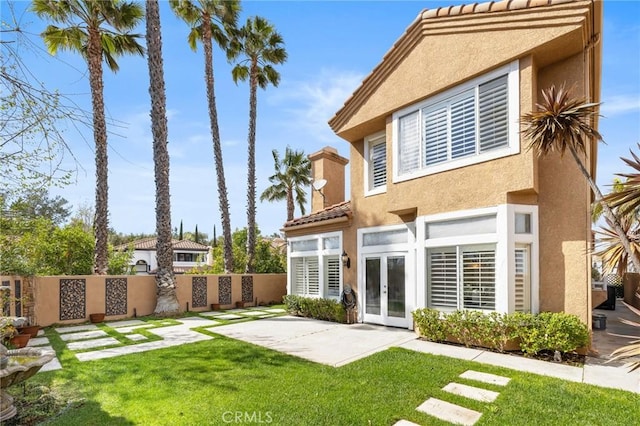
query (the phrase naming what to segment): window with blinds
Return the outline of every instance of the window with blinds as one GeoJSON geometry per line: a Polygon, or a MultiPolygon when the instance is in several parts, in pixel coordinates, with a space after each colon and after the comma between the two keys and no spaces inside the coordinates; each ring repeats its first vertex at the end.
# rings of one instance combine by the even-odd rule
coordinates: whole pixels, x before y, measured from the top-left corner
{"type": "Polygon", "coordinates": [[[369,149],[369,190],[373,190],[377,188],[382,188],[386,186],[387,178],[386,140],[382,139],[381,141],[375,141],[370,144],[369,149]]]}
{"type": "Polygon", "coordinates": [[[472,86],[467,85],[462,92],[455,93],[455,89],[451,96],[434,104],[424,103],[415,110],[398,118],[397,130],[398,144],[398,172],[400,176],[428,169],[432,166],[488,152],[509,146],[509,94],[508,73],[501,77],[472,86]]]}
{"type": "Polygon", "coordinates": [[[503,147],[508,145],[508,90],[507,77],[506,75],[499,78],[479,86],[479,111],[478,118],[480,138],[479,140],[480,148],[480,152],[484,152],[503,147]]]}
{"type": "Polygon", "coordinates": [[[455,247],[429,250],[427,263],[428,269],[429,297],[428,306],[435,308],[457,308],[458,304],[457,256],[455,247]]]}
{"type": "Polygon", "coordinates": [[[339,256],[327,256],[324,263],[325,265],[325,279],[326,283],[325,296],[328,297],[340,297],[340,261],[339,256]]]}
{"type": "Polygon", "coordinates": [[[320,296],[319,273],[319,265],[318,258],[314,256],[315,257],[302,257],[292,258],[292,267],[294,272],[292,278],[293,279],[292,288],[296,295],[305,296],[320,296]]]}
{"type": "Polygon", "coordinates": [[[398,143],[399,147],[399,174],[407,174],[420,169],[420,154],[421,150],[420,145],[420,127],[418,122],[419,114],[418,110],[399,119],[398,143]]]}
{"type": "Polygon", "coordinates": [[[463,309],[472,309],[495,310],[495,249],[488,249],[486,250],[463,250],[461,256],[462,270],[463,304],[463,309]]]}
{"type": "Polygon", "coordinates": [[[530,251],[528,245],[524,245],[515,247],[515,272],[514,309],[518,312],[531,312],[530,293],[531,289],[530,264],[530,251]]]}
{"type": "Polygon", "coordinates": [[[459,246],[429,249],[427,253],[427,294],[428,298],[427,305],[433,308],[495,310],[495,245],[469,247],[459,246]]]}

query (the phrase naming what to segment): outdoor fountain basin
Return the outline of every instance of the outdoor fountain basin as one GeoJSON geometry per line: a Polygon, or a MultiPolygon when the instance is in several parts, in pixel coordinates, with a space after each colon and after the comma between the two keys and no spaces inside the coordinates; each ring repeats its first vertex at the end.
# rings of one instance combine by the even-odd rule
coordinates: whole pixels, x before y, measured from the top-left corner
{"type": "Polygon", "coordinates": [[[50,361],[55,357],[55,353],[51,351],[34,348],[23,348],[21,349],[9,350],[5,353],[9,358],[8,364],[5,368],[0,370],[0,389],[5,389],[13,385],[21,382],[35,375],[40,369],[44,365],[50,361]]]}

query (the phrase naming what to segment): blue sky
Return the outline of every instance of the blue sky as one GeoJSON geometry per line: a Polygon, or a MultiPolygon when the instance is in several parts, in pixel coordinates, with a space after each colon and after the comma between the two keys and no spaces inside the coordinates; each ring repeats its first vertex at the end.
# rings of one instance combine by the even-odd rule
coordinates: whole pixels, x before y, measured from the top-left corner
{"type": "MultiPolygon", "coordinates": [[[[281,85],[258,92],[257,158],[258,196],[268,185],[267,177],[273,172],[272,148],[284,153],[286,145],[310,154],[327,145],[335,146],[342,155],[348,156],[348,144],[333,134],[326,123],[400,36],[421,10],[461,3],[457,1],[324,1],[244,1],[241,23],[254,14],[269,19],[284,36],[289,61],[278,68],[281,73],[281,85]]],[[[186,41],[188,27],[174,16],[166,1],[161,1],[161,10],[171,164],[172,225],[176,227],[183,220],[185,231],[197,228],[211,236],[214,224],[221,235],[214,166],[203,75],[204,70],[202,49],[192,52],[186,41]]],[[[142,57],[120,58],[120,70],[117,75],[105,70],[105,101],[109,117],[120,124],[109,135],[110,226],[123,233],[155,232],[155,214],[152,142],[150,131],[147,63],[142,57]]],[[[602,98],[603,102],[600,130],[607,144],[599,147],[598,182],[606,193],[615,173],[625,170],[619,156],[627,156],[640,140],[640,1],[606,1],[604,11],[602,98]]],[[[233,229],[246,226],[246,142],[248,122],[248,88],[246,84],[235,85],[230,76],[231,67],[217,49],[214,54],[217,103],[233,229]]],[[[37,76],[50,87],[72,95],[76,102],[90,110],[89,87],[85,63],[76,55],[62,52],[58,58],[24,57],[37,76]]],[[[64,196],[73,206],[94,203],[93,138],[88,130],[83,138],[71,129],[67,132],[74,154],[83,166],[76,184],[51,192],[64,196]]],[[[285,203],[262,203],[258,201],[258,224],[263,234],[278,232],[286,217],[285,203]]],[[[18,2],[17,12],[21,25],[30,33],[39,34],[47,24],[24,10],[30,3],[18,2]]],[[[5,21],[8,8],[2,5],[2,16],[5,21]]],[[[567,157],[567,167],[575,167],[567,157]]]]}

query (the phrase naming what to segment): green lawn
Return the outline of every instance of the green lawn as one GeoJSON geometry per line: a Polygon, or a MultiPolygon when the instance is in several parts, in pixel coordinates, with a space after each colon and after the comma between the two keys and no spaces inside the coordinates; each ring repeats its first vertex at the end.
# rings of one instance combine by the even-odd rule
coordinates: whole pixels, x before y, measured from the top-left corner
{"type": "MultiPolygon", "coordinates": [[[[97,361],[79,363],[52,332],[48,333],[64,367],[57,371],[40,373],[30,380],[31,384],[45,386],[72,403],[59,415],[46,424],[61,425],[214,425],[237,424],[312,425],[391,425],[401,418],[425,425],[446,424],[414,410],[429,397],[436,397],[483,412],[479,425],[625,425],[635,423],[640,419],[640,395],[564,381],[464,361],[418,353],[397,348],[382,352],[340,368],[328,367],[248,344],[219,336],[209,341],[97,361]],[[449,382],[475,384],[457,376],[468,369],[504,375],[513,378],[507,387],[481,385],[501,393],[495,403],[481,403],[448,394],[440,389],[449,382]]],[[[11,390],[16,397],[23,394],[23,387],[19,386],[11,390]]]]}

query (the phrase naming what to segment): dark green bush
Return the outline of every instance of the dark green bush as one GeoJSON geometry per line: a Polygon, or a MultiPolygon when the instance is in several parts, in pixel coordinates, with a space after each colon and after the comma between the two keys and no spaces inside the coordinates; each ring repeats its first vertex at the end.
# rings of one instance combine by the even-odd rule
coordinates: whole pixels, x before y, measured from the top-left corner
{"type": "Polygon", "coordinates": [[[293,315],[312,318],[316,319],[342,323],[346,322],[346,317],[344,308],[339,301],[332,299],[308,298],[295,295],[286,295],[283,299],[289,313],[293,315]]]}

